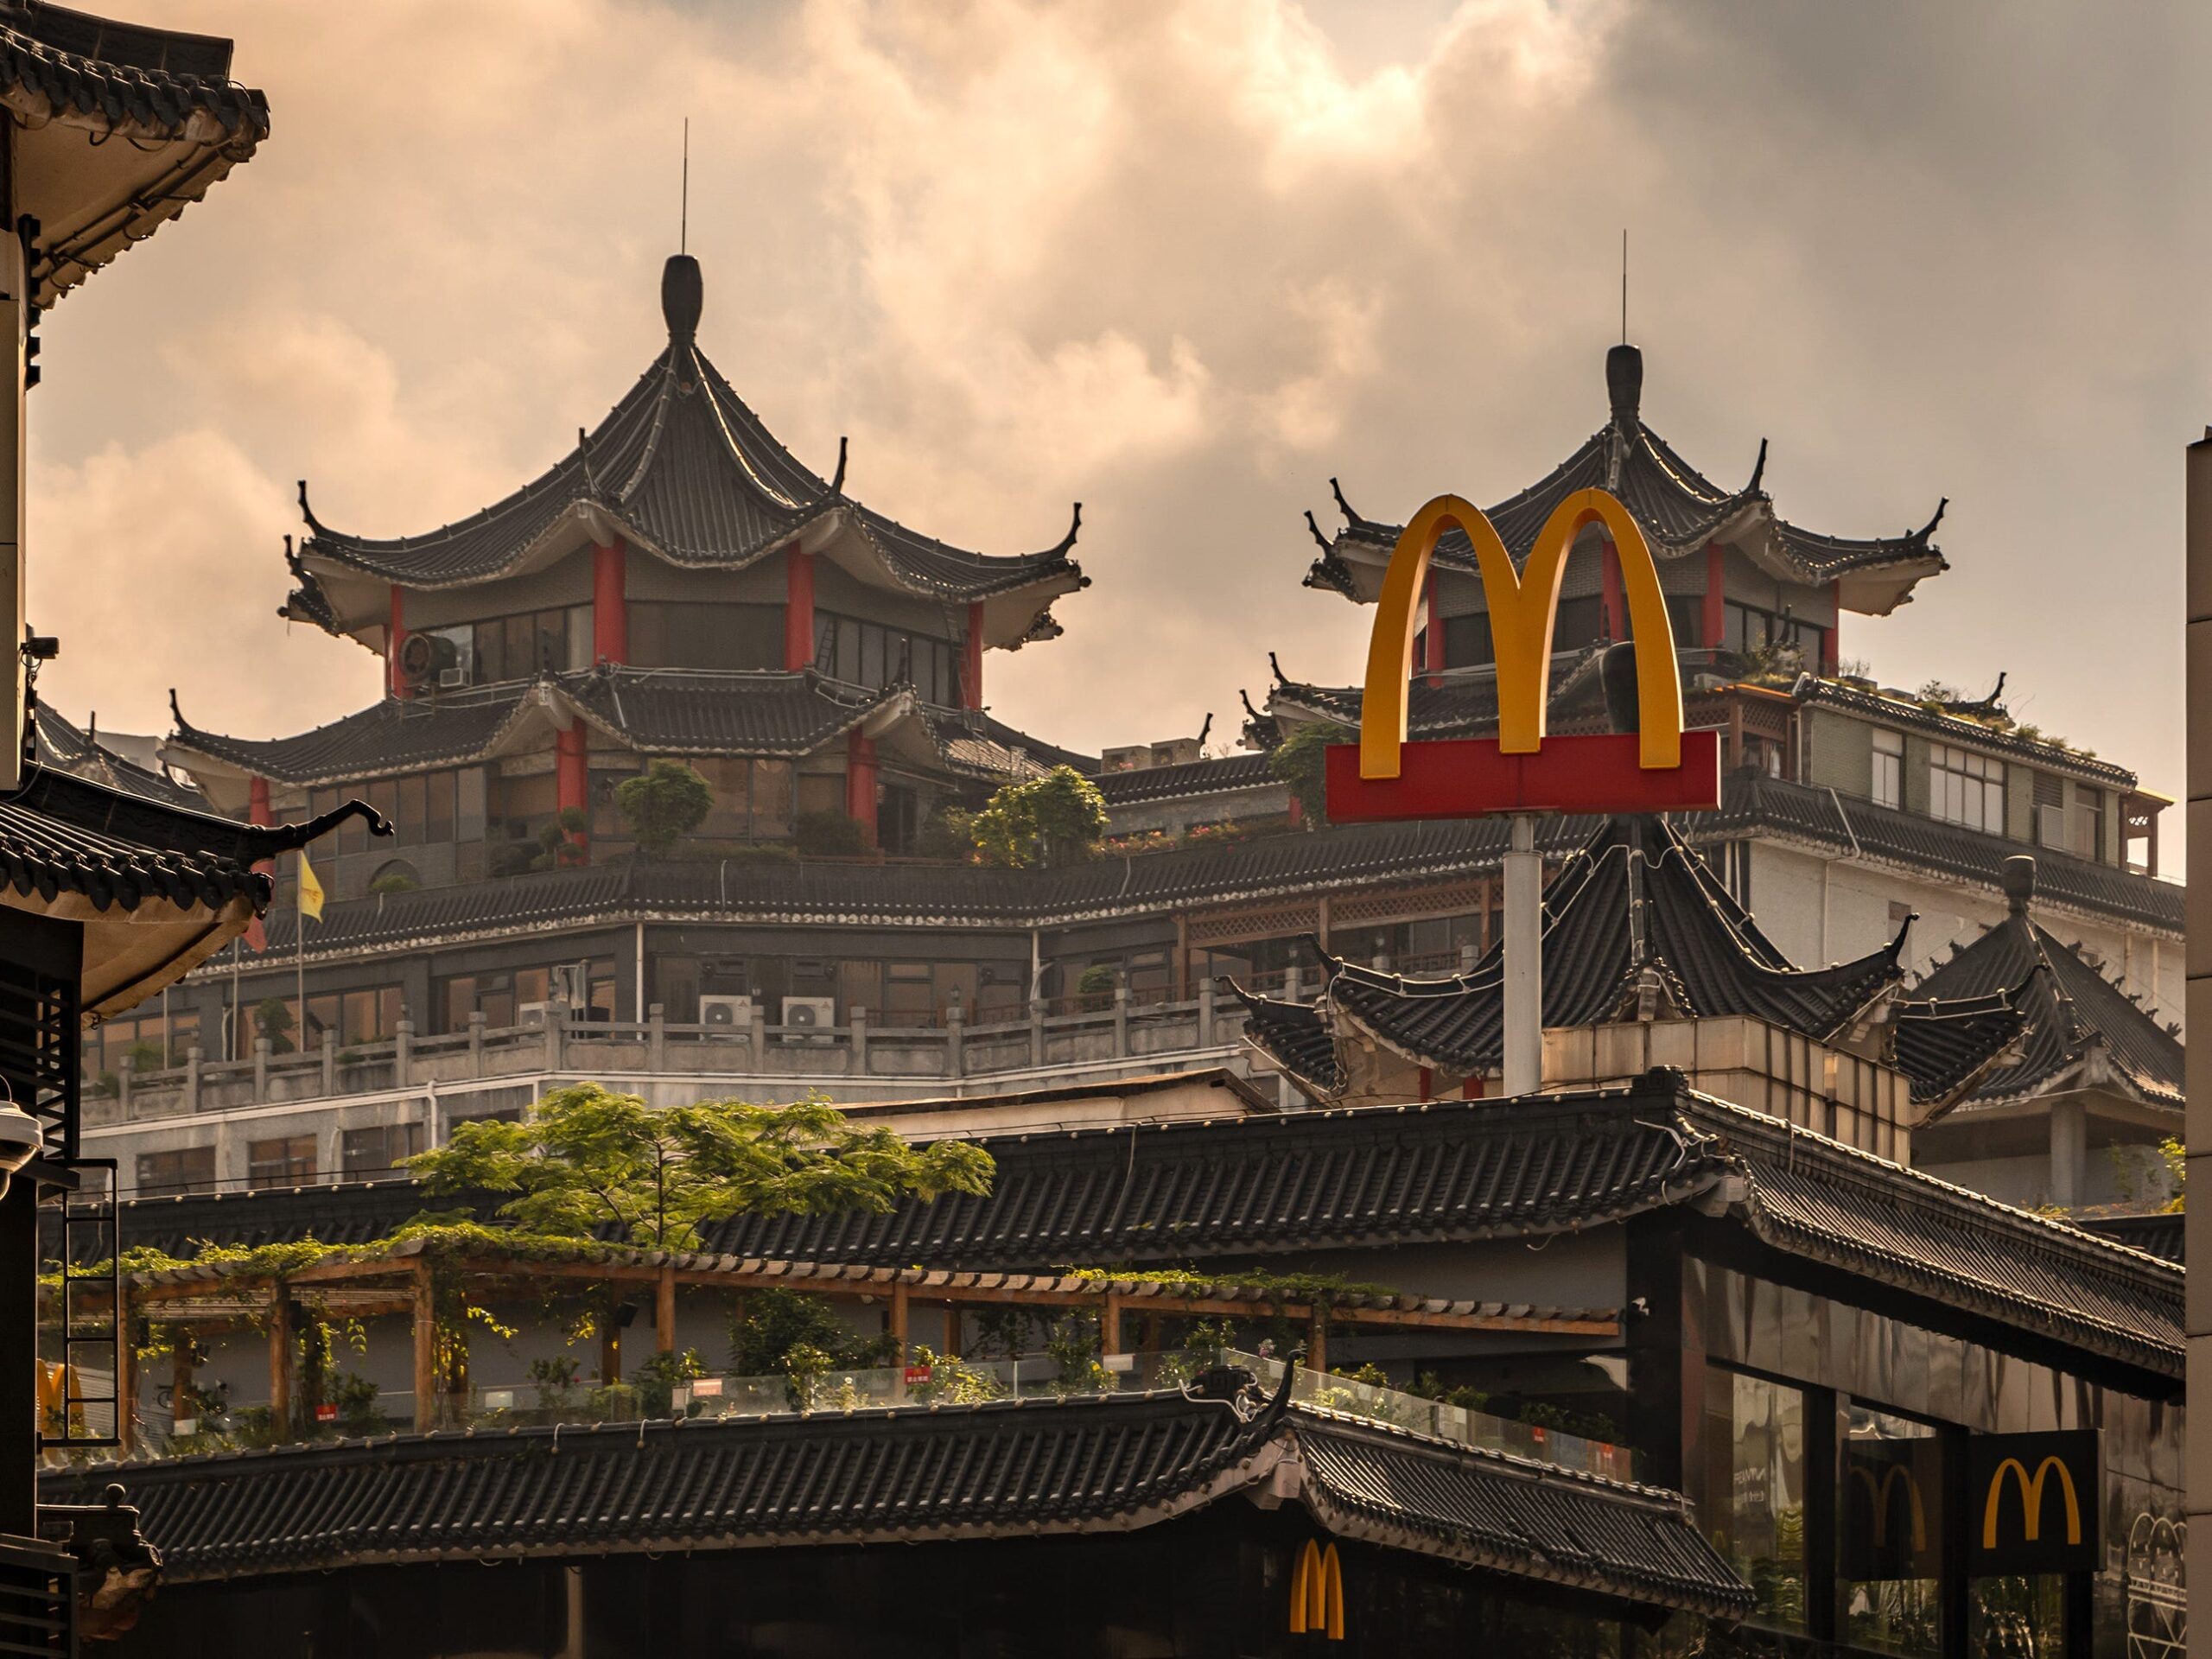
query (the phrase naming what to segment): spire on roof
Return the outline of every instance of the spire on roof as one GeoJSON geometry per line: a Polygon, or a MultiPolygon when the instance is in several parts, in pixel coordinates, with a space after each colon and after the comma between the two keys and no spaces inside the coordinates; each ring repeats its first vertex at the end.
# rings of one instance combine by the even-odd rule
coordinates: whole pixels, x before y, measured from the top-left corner
{"type": "Polygon", "coordinates": [[[702,270],[696,259],[684,253],[669,257],[664,265],[661,288],[662,308],[672,345],[690,346],[693,342],[702,310],[703,292],[702,270]]]}

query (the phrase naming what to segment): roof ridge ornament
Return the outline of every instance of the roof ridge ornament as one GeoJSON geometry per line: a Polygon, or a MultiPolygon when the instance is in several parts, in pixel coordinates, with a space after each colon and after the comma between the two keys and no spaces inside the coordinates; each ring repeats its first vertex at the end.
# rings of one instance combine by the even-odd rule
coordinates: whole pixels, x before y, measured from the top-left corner
{"type": "Polygon", "coordinates": [[[311,531],[319,537],[326,533],[325,528],[314,514],[309,504],[307,480],[303,479],[298,480],[298,500],[304,521],[311,531]]]}
{"type": "Polygon", "coordinates": [[[1940,499],[1938,506],[1927,524],[1917,531],[1912,533],[1912,539],[1924,540],[1931,536],[1943,518],[1948,506],[1948,496],[1940,499]]]}
{"type": "Polygon", "coordinates": [[[682,252],[668,257],[664,264],[661,287],[661,304],[671,345],[689,346],[694,342],[703,305],[703,280],[699,264],[696,257],[682,252]]]}
{"type": "Polygon", "coordinates": [[[1764,435],[1761,439],[1754,468],[1743,493],[1747,495],[1758,493],[1761,488],[1764,467],[1767,462],[1769,449],[1769,441],[1764,435]]]}
{"type": "Polygon", "coordinates": [[[1605,378],[1614,424],[1625,434],[1640,426],[1640,399],[1644,370],[1640,349],[1624,341],[1608,349],[1605,362],[1605,378]]]}
{"type": "Polygon", "coordinates": [[[578,429],[578,454],[585,477],[588,492],[594,499],[607,499],[597,480],[592,467],[588,448],[588,435],[586,428],[581,425],[578,429]]]}
{"type": "Polygon", "coordinates": [[[849,442],[847,435],[840,435],[838,457],[834,475],[829,485],[828,493],[832,495],[841,494],[848,467],[849,442]]]}

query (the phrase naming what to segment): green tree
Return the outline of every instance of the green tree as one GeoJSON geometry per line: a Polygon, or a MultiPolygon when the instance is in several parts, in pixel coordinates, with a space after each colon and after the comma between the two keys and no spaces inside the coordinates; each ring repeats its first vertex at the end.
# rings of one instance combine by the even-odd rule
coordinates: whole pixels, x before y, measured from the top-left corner
{"type": "Polygon", "coordinates": [[[664,859],[679,839],[698,829],[713,806],[712,789],[697,772],[680,761],[664,759],[652,761],[645,772],[620,783],[615,791],[616,804],[640,851],[649,859],[664,859]]]}
{"type": "Polygon", "coordinates": [[[988,861],[1017,868],[1042,863],[1057,867],[1088,860],[1108,824],[1104,798],[1092,780],[1065,764],[1039,777],[1004,785],[969,823],[975,844],[988,861]]]}
{"type": "Polygon", "coordinates": [[[1268,765],[1274,776],[1284,783],[1300,806],[1305,822],[1317,827],[1326,823],[1324,749],[1330,745],[1352,741],[1357,735],[1351,729],[1333,723],[1318,721],[1299,726],[1270,753],[1268,765]]]}
{"type": "Polygon", "coordinates": [[[905,1197],[988,1192],[994,1163],[980,1146],[951,1140],[911,1146],[885,1127],[855,1128],[819,1096],[780,1107],[721,1100],[659,1109],[596,1084],[578,1084],[547,1094],[523,1122],[473,1122],[456,1125],[448,1145],[405,1160],[433,1197],[482,1191],[511,1195],[498,1212],[537,1234],[588,1238],[610,1231],[639,1247],[681,1250],[698,1249],[703,1227],[742,1211],[818,1214],[853,1211],[887,1212],[905,1197]]]}
{"type": "Polygon", "coordinates": [[[267,1039],[272,1054],[285,1054],[294,1052],[295,1046],[291,1034],[295,1022],[291,1007],[283,999],[270,997],[256,1005],[252,1017],[257,1035],[267,1039]]]}

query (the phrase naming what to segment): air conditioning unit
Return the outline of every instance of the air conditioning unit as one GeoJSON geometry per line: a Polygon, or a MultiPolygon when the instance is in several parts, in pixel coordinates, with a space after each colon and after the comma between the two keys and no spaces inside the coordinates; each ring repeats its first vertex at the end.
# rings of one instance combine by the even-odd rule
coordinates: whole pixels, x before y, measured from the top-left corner
{"type": "Polygon", "coordinates": [[[836,1024],[835,997],[803,997],[785,996],[781,1002],[782,1024],[786,1029],[782,1040],[785,1042],[829,1046],[834,1040],[830,1030],[836,1024]]]}
{"type": "Polygon", "coordinates": [[[718,1028],[749,1029],[753,1017],[754,1000],[748,995],[714,994],[701,995],[698,1000],[698,1020],[701,1025],[718,1028]]]}
{"type": "Polygon", "coordinates": [[[518,1023],[524,1026],[543,1025],[552,1005],[547,1001],[539,1001],[522,1003],[517,1007],[518,1023]]]}

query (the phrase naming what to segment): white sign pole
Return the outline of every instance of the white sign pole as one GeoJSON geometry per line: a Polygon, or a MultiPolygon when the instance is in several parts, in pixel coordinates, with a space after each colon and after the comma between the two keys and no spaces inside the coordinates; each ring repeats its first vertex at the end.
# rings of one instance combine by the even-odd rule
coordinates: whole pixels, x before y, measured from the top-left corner
{"type": "Polygon", "coordinates": [[[1503,861],[1503,1084],[1506,1096],[1532,1095],[1541,1088],[1542,1040],[1541,1000],[1541,860],[1535,849],[1534,817],[1518,813],[1510,818],[1510,842],[1503,861]]]}

